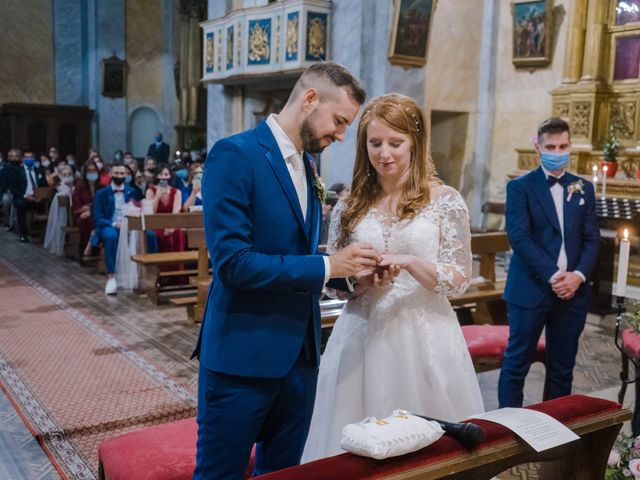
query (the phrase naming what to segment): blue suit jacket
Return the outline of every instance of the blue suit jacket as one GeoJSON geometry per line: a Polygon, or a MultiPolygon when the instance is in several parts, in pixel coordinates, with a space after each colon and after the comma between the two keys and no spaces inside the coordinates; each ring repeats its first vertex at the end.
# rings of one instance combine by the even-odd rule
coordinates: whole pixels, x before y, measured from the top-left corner
{"type": "MultiPolygon", "coordinates": [[[[95,228],[95,235],[98,242],[101,238],[101,232],[103,228],[112,225],[112,220],[115,210],[115,198],[113,190],[109,184],[105,187],[96,191],[92,207],[92,211],[95,228]]],[[[124,195],[125,203],[129,201],[134,194],[134,190],[126,185],[124,187],[124,195]]]]}
{"type": "Polygon", "coordinates": [[[227,374],[266,378],[281,378],[290,370],[302,349],[307,329],[312,327],[316,358],[319,362],[320,323],[319,296],[323,288],[324,261],[317,251],[320,228],[321,210],[308,155],[304,155],[308,188],[308,209],[304,220],[293,183],[275,139],[265,122],[261,122],[255,129],[218,141],[207,156],[202,184],[203,216],[206,240],[210,252],[215,279],[210,289],[195,355],[200,357],[201,367],[227,374]]]}
{"type": "MultiPolygon", "coordinates": [[[[513,250],[513,255],[509,267],[504,295],[506,301],[525,308],[534,308],[544,305],[550,305],[555,296],[547,280],[558,270],[557,261],[562,243],[562,235],[551,193],[541,167],[509,182],[507,186],[507,195],[505,212],[507,233],[513,250]]],[[[565,201],[568,195],[563,195],[564,207],[563,212],[565,244],[568,271],[580,270],[588,280],[594,269],[597,261],[600,239],[600,234],[595,211],[595,194],[592,183],[583,181],[584,193],[574,192],[569,201],[565,201]]],[[[578,289],[573,300],[574,305],[587,310],[589,297],[589,288],[587,282],[578,289]]],[[[571,184],[581,179],[567,172],[571,184]]]]}

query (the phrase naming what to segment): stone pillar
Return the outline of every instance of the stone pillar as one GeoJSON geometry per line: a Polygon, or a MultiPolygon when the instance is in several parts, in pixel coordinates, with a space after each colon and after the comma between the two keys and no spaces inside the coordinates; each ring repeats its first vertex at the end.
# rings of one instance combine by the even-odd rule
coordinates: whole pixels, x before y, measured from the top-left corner
{"type": "Polygon", "coordinates": [[[188,107],[187,124],[192,126],[197,124],[198,101],[198,94],[200,86],[200,80],[202,72],[201,65],[201,49],[202,37],[201,30],[199,26],[200,9],[196,6],[192,5],[189,12],[188,27],[188,55],[187,59],[188,63],[187,67],[188,87],[188,107]]]}
{"type": "Polygon", "coordinates": [[[580,78],[582,73],[586,30],[588,0],[574,0],[570,16],[570,20],[569,33],[566,51],[563,75],[563,83],[576,83],[580,78]]]}
{"type": "MultiPolygon", "coordinates": [[[[187,9],[181,9],[180,14],[180,83],[180,106],[179,125],[187,125],[189,116],[188,109],[188,77],[189,47],[189,13],[187,9]]],[[[184,147],[183,143],[184,139],[179,138],[180,147],[184,147]]]]}
{"type": "Polygon", "coordinates": [[[583,65],[581,82],[599,82],[603,81],[605,77],[604,66],[604,53],[606,49],[607,17],[607,12],[609,2],[606,0],[589,0],[588,5],[586,35],[583,59],[583,65]]]}

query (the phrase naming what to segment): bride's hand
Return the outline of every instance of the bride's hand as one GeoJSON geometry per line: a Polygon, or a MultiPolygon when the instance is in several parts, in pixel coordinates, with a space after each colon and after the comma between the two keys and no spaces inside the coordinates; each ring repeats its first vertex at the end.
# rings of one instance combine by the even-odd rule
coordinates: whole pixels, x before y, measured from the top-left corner
{"type": "Polygon", "coordinates": [[[378,262],[378,267],[386,268],[395,267],[399,269],[407,269],[411,265],[413,256],[409,255],[393,254],[383,253],[385,254],[381,254],[382,260],[378,262]]]}
{"type": "Polygon", "coordinates": [[[386,267],[367,268],[357,273],[353,278],[357,285],[369,288],[370,287],[377,287],[386,286],[392,283],[399,273],[401,269],[395,265],[390,265],[386,267]]]}

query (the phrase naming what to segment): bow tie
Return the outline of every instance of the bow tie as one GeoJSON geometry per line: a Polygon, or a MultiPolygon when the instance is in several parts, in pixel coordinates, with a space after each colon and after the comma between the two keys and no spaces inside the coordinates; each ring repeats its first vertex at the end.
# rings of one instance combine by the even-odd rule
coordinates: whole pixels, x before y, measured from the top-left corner
{"type": "Polygon", "coordinates": [[[113,189],[113,192],[116,193],[122,193],[124,192],[124,188],[119,188],[121,189],[113,189]]]}
{"type": "Polygon", "coordinates": [[[549,175],[546,180],[548,185],[550,188],[554,186],[557,183],[566,188],[569,182],[567,176],[568,175],[563,175],[563,176],[559,178],[551,175],[549,175]]]}

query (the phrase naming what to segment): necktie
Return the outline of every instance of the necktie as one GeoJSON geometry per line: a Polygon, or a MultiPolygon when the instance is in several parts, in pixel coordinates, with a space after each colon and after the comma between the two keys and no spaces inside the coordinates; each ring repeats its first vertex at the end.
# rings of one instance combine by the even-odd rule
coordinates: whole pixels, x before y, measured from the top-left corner
{"type": "Polygon", "coordinates": [[[550,174],[547,178],[547,183],[550,188],[554,186],[557,182],[558,183],[565,188],[568,184],[568,180],[566,174],[559,178],[551,175],[550,174]]]}
{"type": "Polygon", "coordinates": [[[306,219],[307,202],[306,189],[306,178],[304,164],[301,156],[298,152],[289,157],[293,168],[292,180],[299,200],[302,213],[304,218],[306,219]]]}
{"type": "Polygon", "coordinates": [[[35,179],[33,175],[33,169],[34,168],[30,167],[28,169],[28,175],[31,186],[34,192],[36,192],[35,191],[37,187],[35,179]]]}

